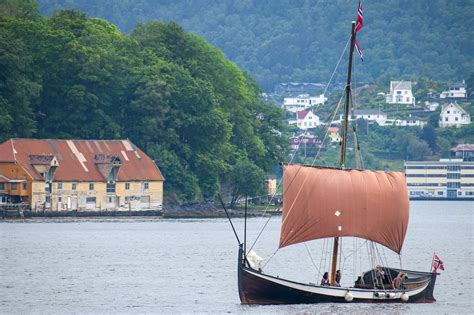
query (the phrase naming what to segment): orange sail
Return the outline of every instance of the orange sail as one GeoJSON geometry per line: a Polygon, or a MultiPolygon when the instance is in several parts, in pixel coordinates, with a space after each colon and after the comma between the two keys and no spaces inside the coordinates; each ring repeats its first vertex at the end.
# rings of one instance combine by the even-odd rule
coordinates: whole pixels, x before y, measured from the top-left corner
{"type": "Polygon", "coordinates": [[[349,236],[358,237],[379,243],[398,253],[401,251],[407,228],[409,215],[409,202],[405,176],[399,172],[392,172],[361,170],[345,170],[289,164],[284,166],[284,184],[283,211],[280,242],[280,248],[293,244],[311,240],[333,237],[349,236]]]}

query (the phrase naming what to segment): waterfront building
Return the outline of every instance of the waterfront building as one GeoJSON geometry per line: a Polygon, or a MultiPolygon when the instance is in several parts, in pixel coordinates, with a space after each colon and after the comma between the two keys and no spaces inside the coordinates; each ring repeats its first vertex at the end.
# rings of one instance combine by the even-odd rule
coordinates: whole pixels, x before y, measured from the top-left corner
{"type": "Polygon", "coordinates": [[[412,92],[412,85],[411,81],[391,81],[390,86],[390,92],[386,96],[386,103],[391,104],[410,104],[415,105],[415,98],[412,92]]]}
{"type": "Polygon", "coordinates": [[[461,159],[442,159],[439,161],[423,161],[405,162],[404,166],[409,194],[411,199],[422,198],[445,199],[470,199],[474,200],[474,162],[464,161],[461,159]]]}
{"type": "Polygon", "coordinates": [[[163,202],[163,183],[164,179],[159,169],[151,158],[128,140],[68,140],[36,139],[10,139],[0,145],[0,173],[1,177],[0,193],[3,199],[16,203],[28,204],[32,210],[60,211],[65,210],[89,211],[112,210],[147,209],[154,210],[161,209],[163,202]]]}
{"type": "Polygon", "coordinates": [[[323,105],[327,99],[323,94],[316,96],[311,96],[308,94],[301,94],[296,97],[285,97],[284,99],[283,108],[290,112],[294,112],[303,111],[312,106],[319,105],[323,105]]]}
{"type": "Polygon", "coordinates": [[[451,103],[443,106],[440,114],[439,125],[442,128],[454,127],[458,128],[468,124],[471,122],[470,116],[462,107],[455,103],[451,103]]]}

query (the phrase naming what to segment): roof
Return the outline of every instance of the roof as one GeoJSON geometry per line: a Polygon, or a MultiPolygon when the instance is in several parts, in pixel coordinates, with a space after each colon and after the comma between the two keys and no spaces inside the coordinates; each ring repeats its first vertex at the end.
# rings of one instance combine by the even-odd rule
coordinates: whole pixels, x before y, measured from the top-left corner
{"type": "Polygon", "coordinates": [[[385,115],[387,114],[377,109],[355,109],[357,110],[353,110],[353,115],[357,116],[362,115],[385,115]]]}
{"type": "Polygon", "coordinates": [[[454,83],[449,86],[450,89],[455,88],[465,88],[466,86],[466,84],[461,82],[462,83],[454,83]]]}
{"type": "Polygon", "coordinates": [[[474,144],[460,144],[455,147],[451,148],[451,151],[474,151],[474,144]]]}
{"type": "Polygon", "coordinates": [[[463,114],[467,115],[467,113],[462,107],[455,103],[451,103],[447,105],[444,105],[443,104],[442,109],[441,113],[444,113],[448,108],[453,107],[457,108],[460,112],[461,110],[461,114],[463,114]]]}
{"type": "Polygon", "coordinates": [[[309,111],[298,111],[297,114],[297,120],[302,120],[308,115],[309,111]]]}
{"type": "Polygon", "coordinates": [[[412,89],[412,85],[411,81],[391,81],[390,89],[393,90],[397,89],[400,90],[410,90],[412,89]]]}
{"type": "Polygon", "coordinates": [[[165,180],[153,160],[131,142],[127,140],[68,140],[46,139],[10,139],[0,145],[0,162],[18,162],[34,180],[43,180],[33,165],[39,161],[53,160],[55,156],[59,165],[54,176],[55,181],[105,181],[104,177],[96,165],[100,163],[110,161],[118,157],[121,163],[117,177],[117,181],[149,180],[165,180]]]}

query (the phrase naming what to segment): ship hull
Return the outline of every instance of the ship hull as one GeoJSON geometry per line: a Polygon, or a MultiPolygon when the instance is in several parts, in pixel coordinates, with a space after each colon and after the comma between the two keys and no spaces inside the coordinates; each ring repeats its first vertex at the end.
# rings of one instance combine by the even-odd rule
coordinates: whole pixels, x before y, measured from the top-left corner
{"type": "Polygon", "coordinates": [[[340,287],[320,286],[309,284],[305,284],[270,276],[249,267],[244,263],[243,259],[239,259],[238,268],[238,283],[240,300],[242,304],[302,304],[325,303],[428,303],[436,301],[433,294],[437,273],[433,273],[410,271],[405,271],[413,275],[417,275],[417,280],[413,282],[408,282],[405,290],[399,290],[376,288],[371,289],[350,287],[340,287]]]}

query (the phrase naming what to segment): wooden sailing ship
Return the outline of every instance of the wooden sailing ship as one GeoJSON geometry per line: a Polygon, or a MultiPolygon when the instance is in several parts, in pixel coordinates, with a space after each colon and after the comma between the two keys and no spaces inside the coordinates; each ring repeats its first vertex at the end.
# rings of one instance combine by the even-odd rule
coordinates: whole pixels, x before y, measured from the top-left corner
{"type": "Polygon", "coordinates": [[[312,240],[325,239],[333,239],[331,271],[326,283],[322,285],[296,282],[269,275],[252,263],[245,245],[246,241],[239,243],[238,266],[238,288],[240,299],[243,304],[292,304],[296,303],[351,302],[381,303],[400,302],[434,302],[433,290],[438,273],[407,270],[382,266],[376,266],[361,275],[354,285],[346,287],[338,286],[336,274],[340,237],[356,237],[377,243],[399,254],[402,248],[408,224],[409,210],[409,202],[404,173],[351,169],[345,169],[349,108],[350,103],[352,56],[354,51],[356,31],[356,25],[353,21],[350,43],[347,83],[345,93],[345,110],[339,167],[333,168],[288,164],[283,165],[283,205],[281,231],[279,248],[312,240]]]}

